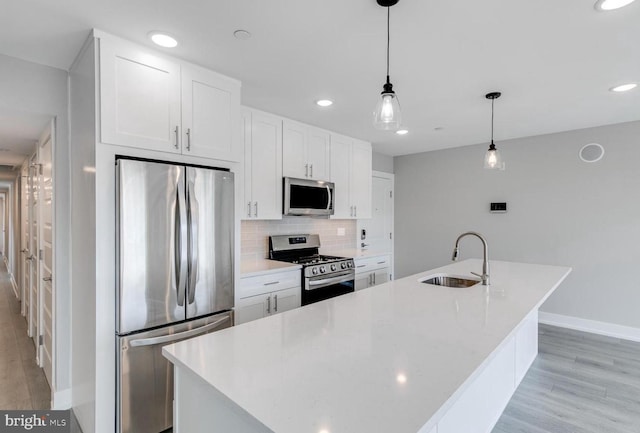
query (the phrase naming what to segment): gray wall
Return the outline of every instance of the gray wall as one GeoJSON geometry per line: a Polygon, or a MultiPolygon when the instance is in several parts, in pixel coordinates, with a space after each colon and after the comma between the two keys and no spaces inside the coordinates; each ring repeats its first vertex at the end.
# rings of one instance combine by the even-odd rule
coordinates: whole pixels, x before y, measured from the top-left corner
{"type": "MultiPolygon", "coordinates": [[[[487,144],[395,157],[395,232],[396,273],[400,277],[449,263],[456,236],[466,230],[477,230],[488,238],[491,259],[572,266],[574,271],[543,306],[542,311],[640,328],[640,283],[637,277],[640,261],[640,121],[555,134],[498,142],[506,164],[506,171],[483,170],[482,163],[487,144]],[[600,162],[586,164],[578,158],[579,148],[592,141],[602,144],[607,151],[600,162]],[[510,209],[507,214],[489,214],[488,209],[490,201],[507,201],[510,209]]],[[[480,241],[469,238],[461,242],[461,259],[481,256],[480,241]]]]}
{"type": "Polygon", "coordinates": [[[394,173],[394,161],[393,157],[379,153],[373,152],[372,157],[372,168],[374,171],[378,171],[390,173],[394,173]]]}

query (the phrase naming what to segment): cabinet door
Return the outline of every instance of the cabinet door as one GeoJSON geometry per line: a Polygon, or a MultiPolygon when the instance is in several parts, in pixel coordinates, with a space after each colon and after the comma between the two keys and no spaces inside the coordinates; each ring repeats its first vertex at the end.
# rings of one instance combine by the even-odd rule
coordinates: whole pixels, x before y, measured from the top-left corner
{"type": "Polygon", "coordinates": [[[337,135],[331,135],[330,152],[330,159],[331,163],[330,174],[331,172],[330,181],[335,184],[334,195],[334,215],[330,218],[341,219],[348,219],[353,217],[353,206],[350,201],[350,185],[351,157],[352,139],[337,135]]]}
{"type": "Polygon", "coordinates": [[[355,217],[359,219],[362,218],[371,218],[372,188],[372,155],[371,144],[358,141],[354,141],[352,149],[351,178],[351,201],[355,208],[355,217]]]}
{"type": "Polygon", "coordinates": [[[313,128],[309,128],[307,138],[307,162],[309,165],[309,178],[316,180],[322,180],[326,181],[330,179],[330,134],[325,131],[313,128]]]}
{"type": "Polygon", "coordinates": [[[252,111],[243,107],[242,114],[241,139],[243,143],[244,155],[244,198],[243,203],[244,207],[240,218],[244,220],[252,218],[252,205],[253,201],[252,194],[252,149],[252,128],[251,124],[252,120],[252,111]]]}
{"type": "Polygon", "coordinates": [[[276,117],[253,111],[251,125],[251,135],[252,139],[251,152],[251,169],[252,213],[253,218],[262,219],[282,219],[282,120],[276,117]]]}
{"type": "Polygon", "coordinates": [[[283,290],[275,292],[271,294],[272,300],[272,314],[275,314],[301,307],[301,286],[292,288],[283,290]]]}
{"type": "Polygon", "coordinates": [[[370,287],[372,284],[372,278],[373,272],[364,272],[366,273],[356,274],[354,281],[356,291],[364,289],[370,287]]]}
{"type": "Polygon", "coordinates": [[[379,269],[374,272],[373,281],[373,285],[377,285],[385,283],[389,281],[389,271],[388,267],[383,269],[379,269]]]}
{"type": "Polygon", "coordinates": [[[283,121],[283,147],[282,151],[283,153],[282,164],[283,176],[287,177],[302,178],[308,178],[309,174],[309,169],[307,161],[307,135],[305,126],[289,121],[283,121]]]}
{"type": "Polygon", "coordinates": [[[269,294],[264,294],[241,299],[237,303],[235,310],[235,321],[236,325],[265,317],[267,316],[267,306],[270,296],[269,294]]]}
{"type": "Polygon", "coordinates": [[[239,161],[242,152],[236,131],[239,125],[240,99],[239,84],[233,80],[220,76],[214,72],[192,66],[182,66],[182,153],[201,157],[233,161],[239,161]]]}
{"type": "Polygon", "coordinates": [[[151,54],[124,42],[102,39],[100,43],[100,62],[101,142],[175,153],[180,153],[180,65],[166,59],[151,54]]]}

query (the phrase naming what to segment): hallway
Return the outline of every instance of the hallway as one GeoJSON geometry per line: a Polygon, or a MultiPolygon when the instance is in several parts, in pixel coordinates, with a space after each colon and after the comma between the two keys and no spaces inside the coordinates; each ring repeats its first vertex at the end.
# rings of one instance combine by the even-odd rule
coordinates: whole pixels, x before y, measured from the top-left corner
{"type": "Polygon", "coordinates": [[[35,349],[32,341],[27,335],[27,324],[25,318],[20,315],[20,303],[15,296],[4,262],[0,266],[0,409],[9,410],[50,409],[50,388],[42,369],[35,364],[35,349]]]}

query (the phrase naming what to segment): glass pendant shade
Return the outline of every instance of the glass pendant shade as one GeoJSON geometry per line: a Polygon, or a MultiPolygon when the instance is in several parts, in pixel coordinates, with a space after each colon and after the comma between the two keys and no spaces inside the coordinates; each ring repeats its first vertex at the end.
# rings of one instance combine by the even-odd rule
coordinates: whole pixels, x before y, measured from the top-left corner
{"type": "Polygon", "coordinates": [[[503,163],[500,153],[497,149],[493,143],[492,143],[487,151],[485,155],[484,162],[484,169],[502,169],[503,163]]]}
{"type": "Polygon", "coordinates": [[[377,103],[374,115],[374,125],[377,129],[384,130],[396,130],[400,128],[401,122],[401,115],[399,102],[396,94],[392,91],[390,92],[383,92],[377,103]]]}

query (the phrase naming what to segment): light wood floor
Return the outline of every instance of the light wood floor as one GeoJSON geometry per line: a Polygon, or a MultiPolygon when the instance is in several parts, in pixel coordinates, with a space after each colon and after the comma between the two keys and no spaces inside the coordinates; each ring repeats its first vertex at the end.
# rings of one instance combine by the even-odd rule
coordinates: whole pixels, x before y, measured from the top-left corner
{"type": "Polygon", "coordinates": [[[539,326],[539,355],[509,403],[492,433],[640,433],[640,343],[633,342],[544,325],[539,326]]]}
{"type": "Polygon", "coordinates": [[[33,341],[27,336],[27,324],[25,318],[20,315],[20,303],[15,296],[5,265],[0,255],[0,409],[7,410],[13,410],[50,409],[50,389],[43,370],[36,365],[35,347],[33,341]]]}

